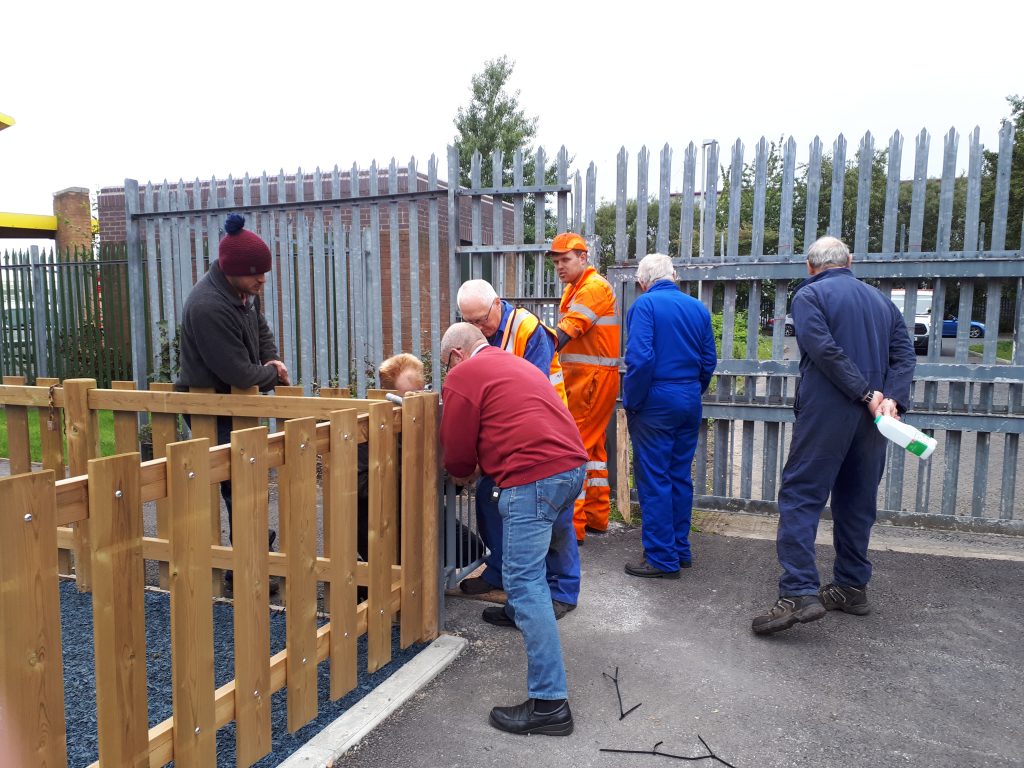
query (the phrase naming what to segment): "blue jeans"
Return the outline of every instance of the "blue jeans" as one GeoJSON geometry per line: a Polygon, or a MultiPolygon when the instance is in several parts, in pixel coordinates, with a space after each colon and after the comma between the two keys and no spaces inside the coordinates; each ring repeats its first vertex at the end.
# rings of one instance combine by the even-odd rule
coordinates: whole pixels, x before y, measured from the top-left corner
{"type": "Polygon", "coordinates": [[[574,502],[582,488],[585,471],[583,463],[577,468],[556,474],[532,483],[502,489],[498,507],[503,520],[503,582],[508,598],[507,611],[522,632],[528,660],[527,680],[528,694],[531,698],[551,700],[567,698],[567,683],[558,632],[546,576],[545,560],[552,543],[553,530],[559,518],[565,516],[571,525],[574,502]]]}
{"type": "MultiPolygon", "coordinates": [[[[580,563],[575,531],[571,515],[566,518],[560,516],[555,522],[552,533],[552,541],[546,559],[546,573],[552,599],[575,606],[578,602],[580,587],[580,563]]],[[[481,577],[492,586],[502,590],[503,534],[502,517],[498,509],[498,503],[491,500],[491,492],[495,484],[493,478],[484,475],[476,483],[476,510],[479,533],[491,553],[485,560],[485,569],[481,577]]]]}

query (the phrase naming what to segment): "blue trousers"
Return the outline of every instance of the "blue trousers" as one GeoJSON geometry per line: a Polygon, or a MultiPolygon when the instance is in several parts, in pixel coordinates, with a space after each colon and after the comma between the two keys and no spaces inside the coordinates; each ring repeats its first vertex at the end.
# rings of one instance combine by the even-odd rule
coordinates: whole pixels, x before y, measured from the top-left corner
{"type": "Polygon", "coordinates": [[[634,475],[642,511],[642,540],[645,557],[650,565],[665,571],[675,571],[692,560],[689,538],[693,499],[692,462],[697,444],[702,411],[700,386],[698,382],[653,385],[641,409],[627,413],[628,426],[633,449],[634,475]]]}
{"type": "Polygon", "coordinates": [[[867,551],[871,529],[876,519],[878,487],[884,470],[886,439],[879,433],[867,408],[861,404],[844,401],[829,402],[823,398],[811,408],[802,408],[797,414],[789,453],[783,473],[778,500],[780,518],[777,536],[777,553],[783,572],[779,582],[780,596],[817,595],[820,585],[815,556],[815,540],[820,516],[831,493],[835,555],[833,579],[837,585],[861,587],[867,584],[872,573],[867,551]]]}
{"type": "Polygon", "coordinates": [[[528,695],[532,698],[552,700],[567,698],[567,683],[560,643],[546,572],[545,562],[552,545],[556,521],[566,518],[571,531],[574,500],[582,488],[585,471],[582,464],[577,468],[556,474],[532,483],[502,489],[498,507],[503,523],[503,580],[508,597],[507,611],[521,630],[526,648],[528,695]]]}
{"type": "MultiPolygon", "coordinates": [[[[568,517],[560,516],[554,521],[551,542],[546,558],[546,576],[550,591],[550,599],[573,605],[577,605],[580,588],[580,560],[570,508],[568,517]]],[[[499,589],[503,588],[502,570],[503,566],[503,524],[499,509],[499,504],[491,500],[491,492],[495,484],[493,478],[484,475],[476,482],[476,511],[479,534],[491,553],[485,560],[485,569],[481,576],[486,582],[499,589]]]]}

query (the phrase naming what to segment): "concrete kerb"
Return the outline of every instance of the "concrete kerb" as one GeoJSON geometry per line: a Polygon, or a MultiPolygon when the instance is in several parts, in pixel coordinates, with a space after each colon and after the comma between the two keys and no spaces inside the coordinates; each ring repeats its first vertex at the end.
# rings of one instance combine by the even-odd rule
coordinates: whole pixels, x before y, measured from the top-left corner
{"type": "Polygon", "coordinates": [[[450,665],[466,648],[468,640],[452,635],[442,635],[390,677],[280,764],[281,768],[328,768],[347,751],[356,745],[369,733],[450,665]]]}

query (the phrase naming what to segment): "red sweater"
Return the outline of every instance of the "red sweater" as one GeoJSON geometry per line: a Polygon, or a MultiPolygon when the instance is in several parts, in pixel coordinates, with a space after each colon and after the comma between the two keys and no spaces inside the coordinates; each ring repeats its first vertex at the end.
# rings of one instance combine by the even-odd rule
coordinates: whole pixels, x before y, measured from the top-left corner
{"type": "Polygon", "coordinates": [[[443,389],[443,411],[440,432],[446,470],[454,477],[470,476],[477,465],[501,487],[524,485],[576,467],[587,461],[587,454],[572,416],[547,378],[532,364],[499,348],[487,346],[472,357],[456,365],[448,374],[443,389]]]}

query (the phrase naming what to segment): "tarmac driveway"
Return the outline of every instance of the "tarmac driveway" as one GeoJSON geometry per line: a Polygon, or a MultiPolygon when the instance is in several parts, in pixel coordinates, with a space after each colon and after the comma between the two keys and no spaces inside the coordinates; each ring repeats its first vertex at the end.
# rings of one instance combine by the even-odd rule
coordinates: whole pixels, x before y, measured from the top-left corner
{"type": "MultiPolygon", "coordinates": [[[[559,621],[577,730],[568,738],[510,736],[486,724],[490,706],[518,703],[525,698],[525,658],[519,633],[482,623],[478,600],[448,599],[447,629],[471,641],[463,656],[337,764],[375,766],[657,766],[671,764],[659,756],[600,753],[600,748],[649,750],[661,740],[660,751],[689,756],[705,754],[697,734],[735,768],[923,766],[934,768],[1024,766],[1024,605],[1018,596],[1024,580],[1024,561],[874,551],[875,576],[869,594],[875,609],[868,618],[830,614],[823,620],[766,638],[752,636],[749,619],[775,600],[777,574],[773,541],[694,534],[695,566],[679,581],[641,580],[624,575],[621,564],[640,550],[639,530],[631,529],[588,539],[582,555],[584,590],[578,610],[559,621]],[[601,674],[617,668],[624,707],[642,704],[622,721],[614,685],[601,674]]],[[[819,565],[828,580],[832,547],[819,546],[819,565]]],[[[717,765],[708,759],[692,765],[717,765]]]]}

